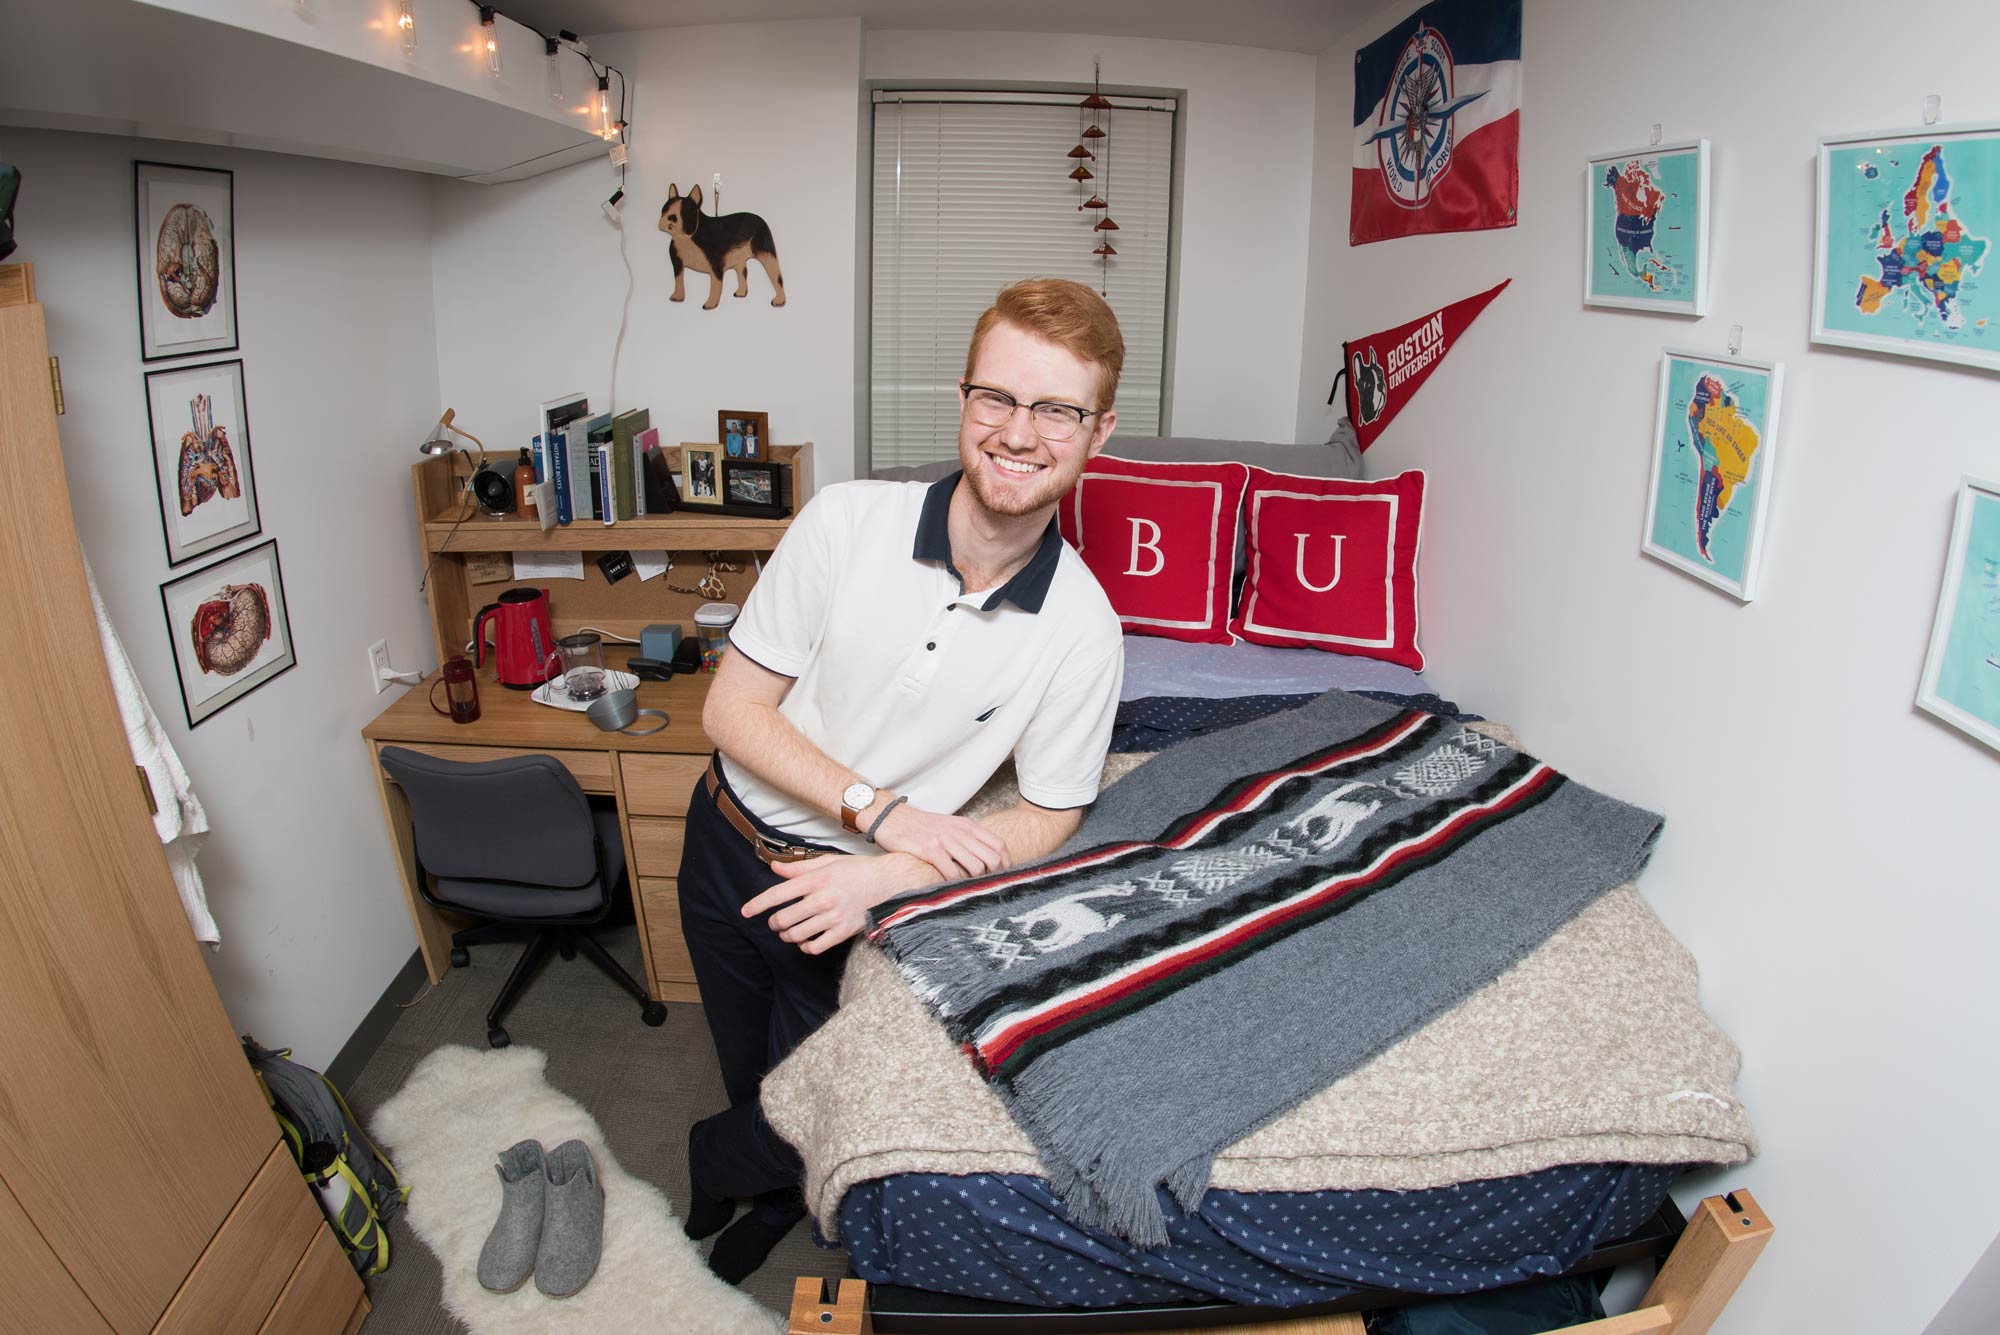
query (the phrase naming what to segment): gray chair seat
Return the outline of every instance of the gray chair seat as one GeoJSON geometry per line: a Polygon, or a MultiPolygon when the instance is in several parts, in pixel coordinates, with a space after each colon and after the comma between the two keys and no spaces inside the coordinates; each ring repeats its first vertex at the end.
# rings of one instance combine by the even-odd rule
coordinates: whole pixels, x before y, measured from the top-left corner
{"type": "MultiPolygon", "coordinates": [[[[477,914],[517,920],[587,916],[608,905],[607,887],[595,876],[577,887],[533,886],[516,883],[437,876],[434,895],[445,904],[477,914]]],[[[603,853],[605,875],[614,889],[625,872],[625,860],[617,811],[592,808],[589,813],[603,853]]]]}

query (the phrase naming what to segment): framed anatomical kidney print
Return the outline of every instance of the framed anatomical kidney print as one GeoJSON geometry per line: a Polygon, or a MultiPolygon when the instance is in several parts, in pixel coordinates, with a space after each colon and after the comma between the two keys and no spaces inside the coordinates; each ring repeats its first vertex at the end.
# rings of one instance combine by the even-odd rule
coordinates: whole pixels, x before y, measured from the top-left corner
{"type": "Polygon", "coordinates": [[[238,347],[234,263],[233,176],[231,172],[135,161],[135,243],[143,361],[232,350],[238,347]]]}
{"type": "Polygon", "coordinates": [[[160,586],[188,725],[192,728],[296,665],[285,603],[276,540],[268,541],[160,586]]]}

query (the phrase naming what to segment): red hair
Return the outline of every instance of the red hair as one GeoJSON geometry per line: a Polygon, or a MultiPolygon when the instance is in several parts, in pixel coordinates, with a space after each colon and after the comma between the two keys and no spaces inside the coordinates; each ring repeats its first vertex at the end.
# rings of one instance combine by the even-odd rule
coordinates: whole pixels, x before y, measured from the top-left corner
{"type": "Polygon", "coordinates": [[[1117,319],[1103,297],[1085,285],[1067,279],[1042,277],[1022,280],[1003,288],[975,325],[967,357],[965,378],[970,381],[980,348],[990,329],[1003,322],[1061,347],[1098,370],[1098,411],[1113,406],[1124,355],[1124,345],[1117,319]]]}

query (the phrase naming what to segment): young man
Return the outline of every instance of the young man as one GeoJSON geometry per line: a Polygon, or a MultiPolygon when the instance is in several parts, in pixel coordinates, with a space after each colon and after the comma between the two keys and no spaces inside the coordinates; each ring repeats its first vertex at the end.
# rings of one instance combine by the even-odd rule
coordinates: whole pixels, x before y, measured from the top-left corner
{"type": "Polygon", "coordinates": [[[730,1222],[732,1198],[754,1197],[753,1209],[718,1238],[709,1265],[731,1283],[748,1276],[801,1215],[796,1154],[763,1122],[756,1103],[760,1078],[834,1011],[845,950],[873,904],[918,886],[988,873],[1047,854],[1074,832],[1098,788],[1122,678],[1121,628],[1101,588],[1055,529],[1055,508],[1111,434],[1123,343],[1113,312],[1094,291],[1068,280],[1033,279],[1005,288],[976,325],[961,386],[960,471],[933,485],[863,481],[829,487],[801,511],[747,601],[706,702],[702,721],[719,754],[691,798],[678,889],[685,934],[732,1106],[691,1130],[689,1236],[700,1238],[730,1222]],[[953,815],[1011,756],[1022,800],[981,822],[953,815]]]}

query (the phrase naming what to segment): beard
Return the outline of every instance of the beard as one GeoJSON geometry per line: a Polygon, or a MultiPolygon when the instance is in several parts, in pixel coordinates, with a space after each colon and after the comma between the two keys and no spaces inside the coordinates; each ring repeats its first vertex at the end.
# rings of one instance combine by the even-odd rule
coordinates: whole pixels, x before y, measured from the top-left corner
{"type": "Polygon", "coordinates": [[[975,498],[983,509],[992,514],[1011,518],[1027,516],[1053,507],[1073,488],[1084,467],[1086,453],[1073,442],[1065,443],[1075,452],[1050,462],[1031,477],[1018,481],[993,476],[995,466],[980,445],[960,440],[960,463],[975,498]]]}

